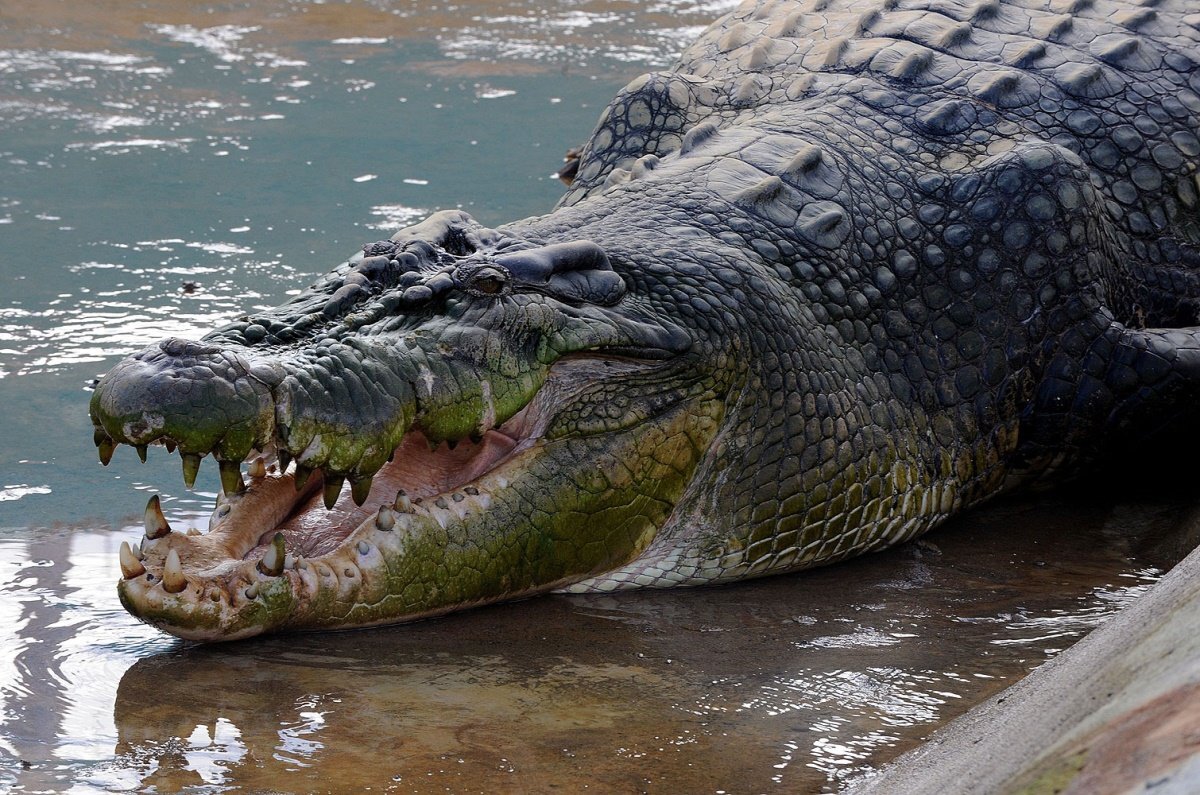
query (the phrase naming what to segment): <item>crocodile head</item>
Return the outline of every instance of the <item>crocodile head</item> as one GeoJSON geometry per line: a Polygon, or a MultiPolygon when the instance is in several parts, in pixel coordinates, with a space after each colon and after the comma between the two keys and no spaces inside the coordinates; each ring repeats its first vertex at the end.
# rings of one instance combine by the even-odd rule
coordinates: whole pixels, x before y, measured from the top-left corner
{"type": "Polygon", "coordinates": [[[197,341],[166,340],[122,361],[100,381],[90,404],[97,445],[105,464],[117,443],[179,450],[188,486],[210,452],[219,464],[223,492],[205,534],[171,532],[155,497],[146,508],[146,537],[139,546],[121,548],[120,599],[135,616],[171,633],[196,640],[232,639],[277,630],[357,627],[405,621],[572,584],[636,558],[668,519],[715,430],[721,406],[698,373],[689,335],[651,310],[601,248],[583,239],[543,244],[481,227],[462,212],[446,212],[369,247],[280,308],[244,318],[197,341]]]}

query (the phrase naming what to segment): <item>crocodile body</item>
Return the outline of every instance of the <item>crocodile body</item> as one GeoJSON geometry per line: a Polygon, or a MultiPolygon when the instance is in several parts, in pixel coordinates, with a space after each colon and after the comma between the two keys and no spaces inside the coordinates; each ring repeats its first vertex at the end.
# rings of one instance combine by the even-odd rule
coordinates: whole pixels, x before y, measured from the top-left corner
{"type": "Polygon", "coordinates": [[[235,637],[273,629],[351,626],[399,621],[531,592],[706,584],[801,569],[907,540],[1003,490],[1074,469],[1112,448],[1154,434],[1193,431],[1200,416],[1200,183],[1200,18],[1182,0],[978,2],[748,2],[716,23],[667,71],[638,78],[613,99],[579,158],[574,181],[553,213],[488,230],[461,213],[444,213],[369,248],[280,310],[242,319],[194,344],[171,340],[127,360],[101,382],[91,407],[103,459],[115,442],[179,444],[187,468],[209,451],[219,460],[235,516],[290,475],[258,475],[245,492],[235,467],[253,448],[322,473],[336,513],[342,476],[370,510],[386,455],[427,470],[450,461],[418,461],[411,438],[486,446],[492,429],[515,441],[517,454],[415,488],[428,502],[397,498],[330,551],[316,543],[336,582],[304,569],[287,536],[228,529],[215,517],[211,543],[164,532],[148,510],[148,542],[127,557],[121,595],[134,614],[185,637],[235,637]],[[184,399],[163,383],[190,382],[184,399]]]}

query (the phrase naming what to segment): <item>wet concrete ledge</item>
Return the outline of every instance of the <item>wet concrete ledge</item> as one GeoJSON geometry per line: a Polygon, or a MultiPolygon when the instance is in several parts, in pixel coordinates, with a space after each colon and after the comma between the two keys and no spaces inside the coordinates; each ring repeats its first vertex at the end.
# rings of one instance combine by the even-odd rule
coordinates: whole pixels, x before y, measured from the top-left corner
{"type": "MultiPolygon", "coordinates": [[[[1018,793],[1100,794],[1145,792],[1161,795],[1200,794],[1200,548],[1196,548],[1144,596],[1053,660],[935,733],[926,744],[900,757],[874,777],[849,790],[854,795],[884,795],[1018,793]]],[[[1200,509],[1188,516],[1187,536],[1200,528],[1200,509]]]]}

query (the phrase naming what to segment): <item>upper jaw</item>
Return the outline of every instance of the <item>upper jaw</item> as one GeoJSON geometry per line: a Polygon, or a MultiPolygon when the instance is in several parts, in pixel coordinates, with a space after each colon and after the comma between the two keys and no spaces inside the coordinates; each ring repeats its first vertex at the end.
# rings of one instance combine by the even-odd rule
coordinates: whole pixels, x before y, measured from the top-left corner
{"type": "Polygon", "coordinates": [[[577,356],[625,356],[648,361],[672,360],[690,349],[690,337],[671,322],[639,319],[636,312],[561,305],[542,297],[519,296],[503,306],[457,308],[458,315],[428,317],[418,326],[392,332],[360,330],[337,337],[323,336],[299,347],[258,346],[226,339],[219,332],[198,343],[168,339],[120,362],[97,384],[90,407],[100,459],[106,465],[119,443],[135,446],[144,460],[148,444],[161,444],[180,453],[186,486],[191,487],[202,459],[211,453],[220,466],[223,486],[230,493],[241,490],[240,463],[268,452],[285,465],[296,460],[299,477],[319,468],[329,478],[348,479],[357,498],[369,493],[372,479],[413,427],[435,442],[478,439],[522,410],[539,390],[555,362],[577,356]]]}
{"type": "Polygon", "coordinates": [[[100,458],[106,464],[117,443],[133,444],[144,458],[146,445],[157,442],[179,449],[189,487],[202,458],[211,453],[221,464],[223,485],[231,492],[239,486],[238,465],[256,452],[275,451],[284,465],[295,458],[302,473],[315,469],[350,480],[356,495],[370,491],[370,481],[414,424],[436,442],[480,436],[521,410],[540,388],[553,362],[576,353],[623,352],[637,358],[670,359],[691,349],[691,335],[644,307],[596,244],[582,239],[540,245],[482,227],[462,212],[444,212],[365,249],[281,307],[244,318],[195,342],[173,339],[152,346],[121,362],[97,384],[90,406],[100,458]]]}

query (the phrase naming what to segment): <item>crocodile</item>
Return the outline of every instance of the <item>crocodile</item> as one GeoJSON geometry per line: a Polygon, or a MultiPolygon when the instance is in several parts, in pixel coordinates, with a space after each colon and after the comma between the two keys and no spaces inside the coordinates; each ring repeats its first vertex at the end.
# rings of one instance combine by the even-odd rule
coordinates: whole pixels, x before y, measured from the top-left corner
{"type": "Polygon", "coordinates": [[[216,458],[223,490],[206,532],[173,532],[155,496],[145,510],[145,539],[120,549],[119,599],[138,618],[183,638],[221,641],[275,631],[337,629],[397,623],[538,593],[707,585],[801,570],[906,541],[1000,492],[1077,473],[1117,450],[1195,430],[1200,418],[1200,16],[1183,0],[753,0],[720,18],[666,70],[635,78],[610,103],[571,168],[567,190],[551,213],[487,229],[462,211],[444,211],[360,251],[280,307],[247,315],[194,341],[168,339],[120,362],[97,384],[89,407],[102,463],[122,444],[178,450],[189,488],[205,456],[216,458]]]}

